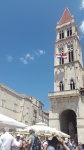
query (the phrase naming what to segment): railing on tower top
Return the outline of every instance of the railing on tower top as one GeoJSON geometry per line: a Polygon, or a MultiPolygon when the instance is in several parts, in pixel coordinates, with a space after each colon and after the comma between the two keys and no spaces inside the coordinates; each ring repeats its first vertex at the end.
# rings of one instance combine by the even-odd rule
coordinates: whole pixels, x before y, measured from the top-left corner
{"type": "Polygon", "coordinates": [[[80,94],[80,90],[79,89],[76,89],[72,90],[66,90],[62,91],[50,92],[48,93],[48,97],[59,96],[72,95],[79,95],[80,94]]]}

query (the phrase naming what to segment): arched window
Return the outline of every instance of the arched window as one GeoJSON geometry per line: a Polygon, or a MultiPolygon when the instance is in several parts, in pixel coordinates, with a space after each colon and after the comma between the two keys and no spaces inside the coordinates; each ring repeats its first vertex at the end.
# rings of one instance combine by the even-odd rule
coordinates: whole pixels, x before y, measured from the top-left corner
{"type": "Polygon", "coordinates": [[[64,37],[64,30],[63,30],[59,32],[59,39],[63,39],[64,37]]]}
{"type": "Polygon", "coordinates": [[[71,27],[67,29],[67,37],[72,35],[72,27],[71,27]]]}
{"type": "MultiPolygon", "coordinates": [[[[59,62],[60,66],[62,64],[64,64],[64,58],[62,57],[59,58],[59,62]]],[[[61,54],[61,56],[64,52],[64,50],[62,46],[60,49],[59,47],[59,54],[61,54]]]]}
{"type": "Polygon", "coordinates": [[[62,91],[64,90],[64,86],[62,81],[60,81],[59,87],[61,92],[62,91]]]}
{"type": "Polygon", "coordinates": [[[59,65],[64,64],[64,58],[60,57],[59,60],[59,64],[61,64],[59,65]]]}
{"type": "Polygon", "coordinates": [[[68,50],[68,56],[69,62],[70,62],[74,61],[73,50],[73,44],[71,44],[67,46],[68,50]]]}
{"type": "Polygon", "coordinates": [[[71,90],[75,89],[75,84],[73,79],[71,79],[70,84],[70,88],[71,90]]]}

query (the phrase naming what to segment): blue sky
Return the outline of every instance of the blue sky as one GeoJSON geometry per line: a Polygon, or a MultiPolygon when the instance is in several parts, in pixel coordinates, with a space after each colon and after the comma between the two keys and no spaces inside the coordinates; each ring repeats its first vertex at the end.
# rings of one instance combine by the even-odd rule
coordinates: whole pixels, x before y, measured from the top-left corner
{"type": "MultiPolygon", "coordinates": [[[[49,109],[49,105],[48,92],[53,92],[54,82],[54,44],[56,36],[55,27],[56,29],[56,24],[60,19],[67,5],[72,15],[74,15],[75,21],[79,29],[80,33],[80,40],[82,47],[83,50],[84,48],[84,0],[3,0],[1,1],[0,2],[0,69],[1,67],[0,76],[0,82],[7,86],[11,88],[20,94],[24,93],[28,95],[29,96],[33,96],[39,100],[43,103],[44,103],[44,110],[45,110],[49,109]]],[[[83,52],[83,57],[84,55],[84,50],[83,52]]]]}

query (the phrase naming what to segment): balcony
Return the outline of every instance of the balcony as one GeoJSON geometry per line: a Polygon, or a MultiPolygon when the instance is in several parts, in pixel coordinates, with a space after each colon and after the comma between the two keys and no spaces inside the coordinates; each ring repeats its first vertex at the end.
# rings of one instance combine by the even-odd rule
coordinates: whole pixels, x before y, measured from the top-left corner
{"type": "Polygon", "coordinates": [[[51,92],[48,93],[48,98],[54,98],[57,97],[55,98],[60,97],[75,96],[78,96],[80,93],[81,92],[77,89],[73,89],[75,90],[67,90],[63,91],[51,92]]]}

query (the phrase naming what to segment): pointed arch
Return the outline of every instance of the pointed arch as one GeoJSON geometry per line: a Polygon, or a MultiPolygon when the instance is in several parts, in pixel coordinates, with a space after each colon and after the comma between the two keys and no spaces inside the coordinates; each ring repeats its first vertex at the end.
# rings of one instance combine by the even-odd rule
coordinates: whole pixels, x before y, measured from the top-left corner
{"type": "Polygon", "coordinates": [[[68,56],[69,62],[73,62],[74,61],[74,57],[73,48],[73,44],[69,44],[67,45],[68,51],[68,56]]]}
{"type": "MultiPolygon", "coordinates": [[[[64,52],[64,47],[61,46],[59,49],[59,54],[63,54],[64,52]]],[[[64,64],[64,58],[62,57],[59,58],[59,63],[60,65],[64,64]]]]}
{"type": "Polygon", "coordinates": [[[64,91],[64,85],[62,81],[60,81],[59,86],[60,91],[64,91]]]}
{"type": "Polygon", "coordinates": [[[75,89],[75,84],[74,79],[71,79],[70,82],[70,89],[73,90],[75,89]]]}

